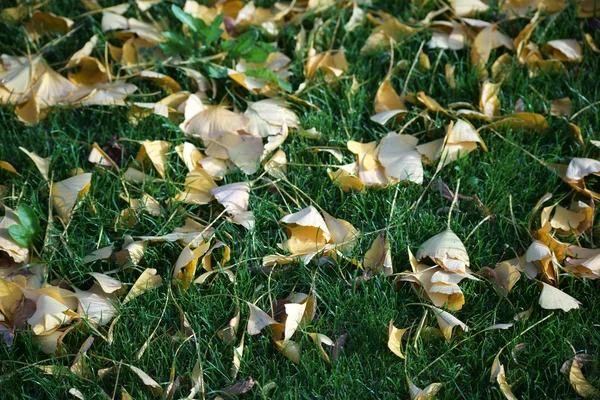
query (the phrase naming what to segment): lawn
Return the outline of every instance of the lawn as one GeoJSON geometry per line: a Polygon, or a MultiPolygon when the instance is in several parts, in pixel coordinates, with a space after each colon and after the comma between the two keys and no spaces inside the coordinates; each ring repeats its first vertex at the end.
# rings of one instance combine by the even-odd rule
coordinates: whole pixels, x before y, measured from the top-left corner
{"type": "MultiPolygon", "coordinates": [[[[300,120],[280,148],[287,156],[287,173],[278,179],[264,173],[263,165],[250,175],[236,168],[215,184],[249,183],[249,207],[256,221],[252,231],[230,221],[221,204],[190,204],[173,201],[190,172],[174,148],[188,141],[204,151],[205,143],[185,135],[179,126],[185,117],[179,113],[171,118],[153,114],[135,119],[133,101],[153,103],[170,94],[165,87],[134,75],[127,80],[139,88],[121,105],[48,107],[36,125],[19,120],[13,103],[1,107],[0,159],[10,163],[19,174],[0,168],[0,202],[15,211],[22,202],[33,209],[44,231],[31,253],[40,255],[17,267],[21,271],[43,266],[47,284],[88,290],[93,284],[92,272],[106,273],[130,287],[145,269],[155,269],[163,284],[124,304],[122,296],[114,299],[117,319],[108,335],[110,323],[98,327],[81,317],[52,356],[44,353],[33,329],[26,323],[16,330],[11,347],[0,341],[2,398],[75,398],[68,391],[75,388],[86,398],[151,398],[154,392],[127,365],[138,367],[159,384],[165,398],[186,398],[197,381],[200,388],[195,398],[226,397],[231,386],[251,377],[255,384],[242,398],[294,399],[299,398],[409,398],[408,377],[419,388],[441,382],[437,398],[505,398],[496,379],[489,380],[495,355],[506,346],[499,358],[516,398],[581,398],[560,368],[577,353],[586,354],[583,372],[593,387],[600,387],[594,367],[600,367],[600,306],[598,281],[581,277],[561,267],[559,289],[581,302],[578,310],[545,309],[538,304],[541,284],[524,276],[504,295],[489,277],[460,282],[465,306],[449,312],[469,327],[468,331],[455,328],[449,341],[438,335],[436,313],[412,285],[381,273],[367,274],[351,260],[361,260],[381,232],[388,238],[394,275],[411,270],[408,248],[415,255],[425,241],[450,227],[465,245],[473,273],[526,253],[541,222],[535,204],[547,192],[567,208],[573,198],[592,205],[594,201],[569,187],[547,164],[568,164],[574,157],[598,159],[600,152],[589,140],[599,140],[600,58],[584,37],[600,44],[600,20],[579,18],[575,1],[554,13],[543,12],[528,41],[541,47],[551,40],[574,39],[581,45],[582,61],[564,63],[565,72],[539,70],[520,62],[514,49],[492,49],[486,70],[503,54],[510,54],[498,94],[500,116],[518,111],[542,114],[547,122],[545,130],[503,122],[478,131],[488,151],[480,146],[438,170],[439,159],[425,165],[422,185],[407,181],[345,192],[327,174],[337,166],[357,161],[346,143],[379,141],[391,131],[414,135],[422,144],[444,137],[447,124],[460,118],[449,104],[467,102],[479,110],[481,88],[486,79],[471,58],[471,46],[458,50],[429,48],[434,29],[422,22],[428,13],[442,8],[442,2],[375,1],[356,3],[366,12],[384,11],[415,30],[389,46],[360,52],[375,26],[368,18],[349,31],[345,26],[353,12],[352,3],[304,11],[306,2],[298,2],[291,14],[282,19],[277,37],[256,29],[291,59],[289,83],[293,93],[306,81],[306,88],[294,96],[286,92],[288,106],[300,120]],[[203,284],[182,285],[172,274],[184,245],[173,240],[147,243],[142,260],[121,266],[114,258],[85,263],[83,257],[107,245],[120,249],[127,237],[162,236],[182,227],[189,216],[214,229],[215,238],[231,248],[230,260],[222,265],[213,257],[216,272],[203,284]],[[288,238],[280,219],[311,205],[353,225],[361,234],[347,255],[263,267],[263,256],[286,253],[276,246],[288,238]],[[291,293],[311,293],[317,306],[313,318],[300,324],[292,339],[301,349],[297,364],[279,352],[266,327],[257,335],[246,333],[250,302],[272,316],[291,293]],[[48,208],[51,186],[71,176],[76,168],[91,174],[91,185],[66,222],[48,208]],[[344,48],[348,69],[337,76],[325,67],[306,80],[307,51],[295,49],[301,26],[308,33],[321,23],[312,44],[317,53],[344,48]],[[134,165],[142,140],[171,142],[163,177],[152,167],[140,183],[122,179],[127,165],[134,165]],[[397,94],[406,95],[406,115],[382,125],[372,121],[376,92],[387,76],[397,94]],[[119,215],[129,207],[124,194],[137,198],[146,193],[159,203],[157,213],[133,212],[133,223],[119,223],[119,215]],[[119,144],[120,170],[87,161],[93,145],[119,144]],[[323,334],[335,341],[344,335],[346,342],[325,360],[309,333],[323,334]],[[388,349],[388,325],[411,328],[402,341],[403,359],[388,349]],[[241,318],[233,346],[217,334],[234,316],[239,306],[241,318]],[[48,182],[20,147],[51,159],[48,182]],[[552,101],[568,97],[571,101],[571,116],[550,115],[552,101]],[[83,356],[82,373],[69,370],[81,346],[91,335],[95,340],[83,356]],[[419,91],[436,100],[443,110],[410,101],[419,91]],[[236,377],[230,373],[236,348],[243,339],[244,348],[236,377]],[[454,66],[455,86],[450,87],[445,65],[454,66]],[[461,195],[451,210],[454,193],[448,194],[440,182],[461,195]],[[493,325],[511,323],[510,328],[482,331],[493,325]],[[530,316],[514,321],[516,314],[532,309],[530,316]],[[322,134],[315,138],[302,131],[313,128],[322,134]],[[574,134],[569,122],[580,128],[581,141],[574,134]],[[332,153],[314,149],[327,147],[332,153]]],[[[35,41],[26,37],[27,14],[21,22],[0,22],[0,53],[21,56],[41,51],[47,65],[67,77],[66,61],[95,34],[99,37],[94,56],[105,58],[104,43],[124,43],[101,28],[102,12],[90,12],[82,0],[54,0],[39,8],[75,21],[69,35],[49,34],[35,41]]],[[[225,77],[217,79],[217,98],[202,98],[206,104],[226,102],[238,113],[264,97],[225,77]]],[[[488,10],[470,17],[494,23],[512,40],[532,19],[535,9],[517,18],[492,1],[488,10]]],[[[142,12],[133,0],[124,16],[144,21],[161,20],[171,32],[181,32],[181,23],[173,16],[172,3],[184,7],[183,1],[161,1],[142,12]]],[[[558,235],[559,240],[594,250],[600,233],[592,218],[592,226],[581,234],[558,235]]],[[[164,62],[153,69],[173,77],[185,91],[197,91],[186,74],[164,62]]],[[[0,269],[14,266],[7,254],[0,252],[0,269]]],[[[473,117],[472,124],[478,128],[490,123],[473,117]]],[[[126,78],[127,72],[116,62],[113,68],[126,78]]],[[[17,7],[15,0],[4,0],[3,7],[17,7]]],[[[273,2],[256,0],[256,6],[270,7],[273,2]]],[[[272,82],[282,94],[286,82],[272,82]]],[[[591,189],[598,184],[591,175],[586,182],[591,189]]],[[[447,22],[448,12],[432,19],[447,22]]],[[[99,1],[105,8],[119,2],[99,1]]]]}

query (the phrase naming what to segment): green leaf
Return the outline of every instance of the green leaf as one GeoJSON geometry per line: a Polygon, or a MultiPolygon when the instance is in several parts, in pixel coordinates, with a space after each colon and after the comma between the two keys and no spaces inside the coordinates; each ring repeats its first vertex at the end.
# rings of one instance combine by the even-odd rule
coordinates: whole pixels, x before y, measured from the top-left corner
{"type": "Polygon", "coordinates": [[[207,48],[213,42],[219,38],[223,32],[220,26],[223,22],[224,14],[219,14],[213,21],[210,26],[206,29],[202,30],[202,32],[198,32],[204,37],[203,43],[207,48]]]}
{"type": "Polygon", "coordinates": [[[20,221],[22,225],[26,228],[33,234],[41,232],[41,229],[38,217],[33,209],[24,203],[20,203],[17,210],[20,221]]]}
{"type": "Polygon", "coordinates": [[[254,30],[245,32],[241,35],[235,40],[225,41],[222,46],[223,50],[230,52],[233,57],[236,57],[247,52],[253,48],[259,36],[258,32],[254,30]]]}
{"type": "Polygon", "coordinates": [[[265,50],[259,47],[255,47],[248,51],[244,54],[243,53],[242,58],[251,63],[262,63],[266,61],[269,55],[269,53],[265,50]]]}
{"type": "Polygon", "coordinates": [[[217,79],[224,78],[228,76],[228,72],[226,68],[222,68],[214,65],[212,64],[207,64],[206,67],[207,75],[213,78],[217,79]]]}
{"type": "Polygon", "coordinates": [[[22,225],[11,225],[8,229],[9,234],[16,243],[23,247],[29,247],[32,242],[34,233],[22,225]]]}
{"type": "Polygon", "coordinates": [[[261,78],[265,79],[277,85],[281,88],[288,92],[292,92],[292,87],[290,83],[283,80],[278,77],[274,72],[269,69],[265,68],[257,68],[253,69],[249,69],[244,73],[248,76],[261,78]]]}
{"type": "Polygon", "coordinates": [[[163,32],[162,35],[168,39],[168,41],[159,43],[159,48],[168,54],[186,54],[194,49],[194,44],[190,42],[187,38],[180,34],[171,32],[163,32]]]}
{"type": "MultiPolygon", "coordinates": [[[[197,33],[201,28],[201,27],[196,20],[200,20],[197,18],[195,18],[189,14],[185,13],[179,6],[172,4],[171,9],[174,15],[181,23],[189,26],[192,31],[197,33]]],[[[205,23],[201,20],[203,25],[205,23]]]]}

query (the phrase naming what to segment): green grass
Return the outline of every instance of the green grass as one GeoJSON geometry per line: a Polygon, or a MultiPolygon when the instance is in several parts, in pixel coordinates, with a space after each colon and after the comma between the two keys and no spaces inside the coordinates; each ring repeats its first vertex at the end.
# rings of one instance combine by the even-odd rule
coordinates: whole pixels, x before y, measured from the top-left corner
{"type": "MultiPolygon", "coordinates": [[[[410,346],[406,363],[387,349],[387,325],[391,319],[398,328],[419,322],[425,309],[407,283],[394,290],[392,279],[378,276],[360,285],[349,284],[362,273],[350,264],[301,265],[278,269],[270,277],[259,270],[261,256],[275,253],[286,235],[278,223],[283,214],[299,210],[265,187],[251,192],[250,207],[256,216],[256,229],[250,233],[235,224],[221,224],[216,235],[230,246],[237,279],[234,285],[222,274],[210,287],[194,286],[185,293],[173,286],[173,296],[195,330],[208,398],[248,375],[259,383],[246,398],[263,398],[259,385],[278,384],[265,398],[408,398],[406,374],[421,388],[435,381],[445,384],[438,398],[503,398],[497,384],[489,382],[491,363],[498,350],[511,341],[501,359],[507,371],[507,378],[518,398],[579,398],[560,369],[563,362],[572,357],[572,348],[594,354],[598,365],[600,307],[597,283],[564,276],[560,288],[582,302],[581,310],[550,312],[537,307],[531,317],[504,331],[476,332],[493,324],[511,322],[515,314],[537,304],[539,292],[534,283],[523,277],[506,299],[499,296],[488,282],[462,282],[466,305],[454,314],[472,329],[455,335],[449,343],[439,339],[419,339],[418,350],[410,346]],[[286,297],[291,291],[309,292],[313,278],[318,303],[316,318],[301,330],[335,336],[349,334],[341,360],[325,365],[311,339],[300,331],[293,337],[302,346],[302,362],[296,366],[280,354],[265,334],[245,338],[246,347],[237,380],[228,377],[234,349],[224,344],[215,333],[234,315],[235,303],[230,297],[213,295],[228,294],[250,301],[268,311],[267,289],[274,299],[286,297]],[[519,342],[528,344],[515,363],[510,353],[519,342]]],[[[155,197],[164,206],[161,218],[144,215],[132,229],[114,229],[114,219],[127,204],[118,197],[123,188],[119,181],[86,161],[91,142],[104,143],[116,134],[127,139],[162,139],[178,144],[188,140],[171,121],[152,116],[133,126],[127,119],[127,108],[95,108],[53,111],[37,127],[20,124],[9,107],[1,108],[0,159],[11,162],[22,174],[21,178],[0,170],[0,182],[12,190],[1,202],[14,209],[20,200],[34,208],[46,227],[48,186],[18,145],[52,159],[51,169],[55,180],[65,179],[73,167],[93,172],[92,187],[65,233],[58,223],[51,233],[55,244],[41,261],[50,263],[53,279],[62,278],[81,288],[91,285],[89,272],[114,269],[110,262],[83,263],[81,259],[99,246],[122,243],[123,235],[160,235],[182,225],[187,211],[208,219],[217,215],[213,206],[186,206],[184,210],[167,204],[187,172],[175,153],[170,154],[168,183],[151,180],[136,188],[155,197]]],[[[497,225],[486,221],[465,243],[474,271],[524,252],[531,241],[526,226],[532,208],[543,193],[566,194],[570,188],[518,148],[484,130],[488,153],[479,149],[443,169],[438,176],[453,189],[461,180],[461,195],[478,196],[497,218],[497,225]],[[517,226],[511,222],[510,196],[517,226]]],[[[370,121],[374,95],[387,70],[390,52],[382,52],[366,58],[358,53],[370,31],[367,25],[347,34],[337,33],[334,47],[344,46],[351,70],[337,85],[328,85],[319,77],[302,96],[323,111],[294,106],[305,128],[315,127],[324,137],[316,141],[293,135],[282,146],[292,164],[336,164],[327,153],[313,153],[309,147],[319,145],[344,147],[349,139],[366,142],[382,138],[388,130],[370,121]],[[351,74],[365,84],[354,94],[350,94],[351,74]]],[[[407,246],[415,251],[422,242],[445,229],[449,202],[434,190],[428,190],[416,212],[405,212],[422,194],[435,169],[427,167],[424,186],[402,184],[382,190],[346,194],[332,184],[324,167],[288,166],[288,179],[334,216],[349,221],[364,234],[388,227],[395,272],[408,269],[407,246]]],[[[93,372],[114,365],[106,359],[130,363],[141,368],[166,388],[173,364],[182,384],[174,398],[186,397],[191,385],[191,372],[198,356],[194,343],[188,342],[178,351],[179,309],[169,300],[163,320],[158,323],[169,292],[166,284],[118,308],[121,317],[116,326],[112,346],[97,338],[87,356],[93,372]],[[135,355],[155,328],[154,338],[140,361],[135,355]]],[[[114,375],[101,381],[95,373],[86,379],[72,375],[57,377],[43,374],[33,363],[68,365],[89,333],[81,328],[70,333],[56,357],[45,357],[28,329],[18,331],[12,348],[0,345],[2,398],[67,398],[69,388],[76,387],[88,398],[100,398],[124,387],[134,398],[149,398],[151,393],[134,374],[122,368],[117,383],[114,375]]],[[[563,78],[544,76],[529,78],[526,69],[516,64],[501,90],[502,113],[509,114],[518,99],[523,99],[527,111],[544,113],[552,99],[569,96],[576,111],[600,99],[600,58],[583,43],[583,34],[589,31],[599,43],[600,34],[578,19],[572,3],[565,11],[542,22],[531,38],[540,45],[551,39],[573,38],[582,42],[584,63],[568,66],[569,74],[563,78]]],[[[443,105],[460,100],[478,104],[479,83],[466,51],[444,51],[437,71],[415,71],[408,85],[408,92],[424,91],[443,105]],[[442,73],[445,63],[455,64],[457,89],[449,88],[442,73]]],[[[548,117],[550,128],[541,134],[501,128],[501,135],[548,162],[568,162],[571,157],[597,156],[597,150],[577,146],[562,118],[548,117]]],[[[149,244],[143,267],[156,268],[166,283],[181,246],[174,243],[149,244]]],[[[99,31],[99,17],[85,17],[83,29],[48,53],[49,62],[59,62],[80,48],[92,30],[99,31]]],[[[452,229],[463,240],[485,216],[474,204],[461,200],[451,222],[452,229]]],[[[26,50],[22,28],[0,25],[0,50],[11,55],[26,50]]],[[[600,113],[595,106],[576,119],[585,141],[599,139],[600,113]]],[[[413,61],[420,44],[431,36],[425,29],[395,48],[395,60],[413,61]]],[[[51,1],[47,9],[73,18],[84,11],[79,1],[51,1]]],[[[408,1],[379,1],[375,6],[405,19],[412,15],[408,1]]],[[[281,50],[292,55],[296,29],[289,26],[280,37],[281,50]]],[[[434,137],[440,137],[449,118],[433,114],[434,137]]],[[[500,25],[513,38],[526,23],[523,19],[500,25]]],[[[354,256],[362,257],[375,235],[361,237],[354,256]]],[[[302,82],[303,60],[294,60],[293,87],[302,82]]],[[[133,283],[140,272],[131,269],[116,274],[123,282],[133,283]]],[[[335,24],[330,24],[316,48],[327,49],[335,24]]],[[[256,177],[235,173],[226,177],[224,183],[248,181],[256,177]]],[[[391,79],[398,92],[405,86],[406,73],[399,73],[391,79]]],[[[123,141],[130,162],[136,156],[138,144],[123,141]]],[[[418,121],[406,133],[418,133],[426,127],[418,121]]],[[[340,11],[330,9],[322,17],[336,19],[340,11]]],[[[433,64],[440,51],[425,49],[433,64]]],[[[241,330],[249,312],[243,306],[241,330]]],[[[313,18],[306,19],[306,28],[312,27],[313,18]]],[[[345,152],[347,162],[353,161],[350,152],[345,152]]],[[[587,247],[594,245],[585,239],[581,243],[587,247]]],[[[291,194],[292,186],[281,184],[291,194]]],[[[167,5],[157,8],[166,14],[167,5]]]]}

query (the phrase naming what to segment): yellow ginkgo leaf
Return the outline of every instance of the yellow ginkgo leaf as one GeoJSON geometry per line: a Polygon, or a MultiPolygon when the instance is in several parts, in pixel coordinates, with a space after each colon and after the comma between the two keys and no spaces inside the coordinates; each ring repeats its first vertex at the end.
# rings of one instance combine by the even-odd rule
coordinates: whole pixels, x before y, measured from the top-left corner
{"type": "Polygon", "coordinates": [[[126,304],[130,301],[146,292],[148,290],[156,288],[162,286],[162,278],[157,274],[157,270],[152,268],[146,268],[138,278],[124,299],[122,305],[126,304]]]}
{"type": "Polygon", "coordinates": [[[363,267],[366,271],[370,271],[374,274],[378,274],[383,271],[386,276],[391,276],[393,273],[393,268],[389,240],[385,232],[381,232],[375,239],[369,249],[365,254],[363,261],[363,267]]]}
{"type": "Polygon", "coordinates": [[[571,39],[563,39],[561,40],[553,40],[546,43],[545,48],[551,53],[551,57],[558,60],[562,61],[580,63],[583,59],[581,46],[578,41],[571,39]]]}
{"type": "Polygon", "coordinates": [[[581,303],[577,300],[559,289],[543,282],[539,282],[538,286],[541,286],[542,292],[539,299],[539,304],[542,308],[554,310],[555,309],[560,309],[567,312],[573,309],[577,309],[581,303]]]}
{"type": "Polygon", "coordinates": [[[227,211],[232,217],[233,221],[242,225],[248,230],[252,230],[254,227],[254,216],[252,211],[248,211],[250,186],[247,182],[238,182],[214,188],[210,190],[210,194],[215,198],[217,202],[224,206],[227,211]]]}
{"type": "Polygon", "coordinates": [[[10,162],[0,160],[0,168],[13,173],[19,175],[19,174],[12,164],[8,163],[10,162]]]}
{"type": "Polygon", "coordinates": [[[146,373],[140,369],[132,365],[125,364],[141,379],[144,384],[149,387],[154,395],[158,396],[162,394],[163,390],[159,383],[158,383],[146,373]]]}
{"type": "Polygon", "coordinates": [[[406,378],[408,383],[410,399],[413,400],[433,400],[436,398],[437,394],[441,389],[443,385],[440,383],[433,383],[429,385],[424,389],[421,389],[412,383],[408,376],[406,378]]]}
{"type": "Polygon", "coordinates": [[[323,345],[334,346],[334,342],[330,338],[325,335],[317,333],[307,333],[312,338],[318,349],[320,353],[321,357],[325,362],[330,363],[330,358],[329,356],[323,347],[323,345]]]}
{"type": "Polygon", "coordinates": [[[422,164],[422,156],[416,149],[418,139],[410,135],[400,135],[390,131],[387,136],[382,139],[376,151],[376,156],[383,167],[388,177],[399,181],[407,180],[419,184],[423,183],[424,170],[422,164]]]}
{"type": "Polygon", "coordinates": [[[31,159],[46,181],[48,181],[48,174],[50,170],[50,163],[53,159],[49,157],[47,158],[43,158],[39,156],[33,152],[21,147],[18,148],[24,153],[28,155],[31,159]]]}
{"type": "Polygon", "coordinates": [[[84,197],[90,189],[92,173],[85,173],[83,174],[77,175],[62,181],[53,183],[51,195],[52,203],[56,212],[61,219],[66,223],[70,217],[72,211],[78,200],[84,197]]]}
{"type": "Polygon", "coordinates": [[[411,329],[407,328],[402,329],[396,328],[393,324],[393,320],[390,320],[388,332],[388,342],[387,344],[389,349],[400,358],[404,359],[406,358],[402,351],[402,339],[405,333],[411,329]]]}
{"type": "Polygon", "coordinates": [[[118,291],[123,288],[123,283],[116,279],[105,274],[94,272],[90,273],[98,283],[104,292],[109,294],[118,291]]]}
{"type": "Polygon", "coordinates": [[[316,54],[316,50],[310,49],[309,56],[304,69],[304,75],[309,80],[313,78],[318,70],[322,70],[328,79],[340,77],[343,74],[348,71],[348,64],[345,57],[345,53],[343,49],[335,51],[330,50],[326,52],[316,54]]]}
{"type": "Polygon", "coordinates": [[[600,392],[597,388],[593,387],[583,374],[579,361],[575,358],[570,361],[569,376],[569,380],[571,385],[580,396],[584,398],[592,398],[592,399],[600,397],[600,392]]]}
{"type": "Polygon", "coordinates": [[[191,118],[184,128],[184,132],[189,136],[200,138],[204,140],[215,139],[227,133],[235,132],[246,129],[250,122],[248,117],[231,111],[224,107],[220,106],[204,106],[204,109],[191,118]]]}
{"type": "Polygon", "coordinates": [[[25,24],[25,28],[31,37],[36,41],[42,34],[55,33],[63,35],[69,32],[74,24],[73,20],[48,12],[35,11],[29,21],[25,24]]]}
{"type": "Polygon", "coordinates": [[[517,400],[517,397],[513,394],[511,385],[508,384],[505,373],[504,365],[500,363],[500,356],[503,349],[501,349],[494,359],[491,370],[491,374],[490,381],[496,380],[503,394],[507,400],[517,400]]]}
{"type": "Polygon", "coordinates": [[[141,143],[141,147],[136,157],[136,161],[143,165],[148,161],[152,164],[162,178],[166,176],[166,166],[168,159],[167,155],[170,149],[171,145],[169,142],[160,140],[152,141],[147,140],[142,142],[141,143]]]}
{"type": "Polygon", "coordinates": [[[447,312],[435,307],[431,307],[435,314],[439,327],[447,341],[450,341],[454,327],[459,327],[465,332],[469,330],[468,326],[458,319],[451,314],[447,312]]]}
{"type": "Polygon", "coordinates": [[[255,335],[259,334],[265,327],[275,325],[281,325],[254,304],[246,302],[250,310],[250,314],[247,326],[247,333],[250,335],[255,335]]]}

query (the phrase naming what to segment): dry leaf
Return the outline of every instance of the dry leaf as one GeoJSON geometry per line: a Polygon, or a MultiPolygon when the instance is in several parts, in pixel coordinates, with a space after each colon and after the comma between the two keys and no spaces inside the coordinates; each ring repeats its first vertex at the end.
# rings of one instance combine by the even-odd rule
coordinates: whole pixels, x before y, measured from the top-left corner
{"type": "Polygon", "coordinates": [[[390,320],[388,332],[388,348],[395,354],[400,358],[405,359],[405,355],[401,352],[402,346],[402,339],[405,333],[410,330],[410,327],[402,329],[396,328],[393,324],[393,320],[390,320]]]}
{"type": "Polygon", "coordinates": [[[126,304],[130,301],[146,292],[148,290],[156,288],[162,286],[162,278],[157,273],[157,269],[148,268],[143,271],[134,284],[121,304],[126,304]]]}
{"type": "Polygon", "coordinates": [[[569,380],[571,385],[580,396],[584,398],[596,398],[600,397],[600,390],[592,386],[583,374],[581,369],[582,363],[577,360],[577,357],[569,361],[570,365],[568,367],[569,380]]]}
{"type": "Polygon", "coordinates": [[[500,388],[506,399],[511,400],[517,400],[517,397],[513,394],[511,386],[507,383],[505,374],[504,365],[500,363],[500,359],[499,358],[501,354],[503,349],[501,349],[494,359],[491,370],[491,376],[490,381],[496,380],[499,384],[500,388]]]}
{"type": "Polygon", "coordinates": [[[154,396],[158,396],[162,394],[163,390],[159,384],[146,373],[140,369],[132,365],[128,365],[129,368],[141,379],[143,383],[151,389],[154,396]]]}
{"type": "Polygon", "coordinates": [[[541,286],[542,292],[539,299],[539,305],[545,309],[560,309],[566,312],[570,311],[570,310],[579,308],[580,302],[557,288],[543,282],[538,282],[541,286]]]}
{"type": "Polygon", "coordinates": [[[232,217],[233,222],[240,224],[249,230],[253,230],[255,221],[252,211],[248,211],[250,185],[246,182],[239,182],[213,188],[210,192],[211,196],[214,196],[217,202],[224,206],[227,211],[232,217]]]}
{"type": "Polygon", "coordinates": [[[457,326],[461,328],[465,332],[469,330],[468,326],[458,319],[451,314],[447,312],[435,307],[431,307],[435,314],[439,327],[447,341],[451,340],[453,328],[457,326]]]}
{"type": "Polygon", "coordinates": [[[77,175],[62,181],[53,183],[51,194],[52,202],[55,210],[58,215],[66,224],[69,219],[72,211],[78,200],[84,197],[90,189],[92,173],[85,173],[83,174],[77,175]]]}
{"type": "Polygon", "coordinates": [[[365,254],[363,261],[363,268],[367,271],[371,271],[372,274],[378,274],[384,272],[385,276],[389,276],[393,275],[393,268],[389,240],[385,232],[381,232],[374,240],[369,250],[365,254]]]}
{"type": "Polygon", "coordinates": [[[42,158],[35,153],[29,151],[22,147],[18,148],[27,155],[34,163],[39,171],[45,179],[47,181],[49,181],[49,169],[51,161],[50,157],[46,158],[42,158]]]}
{"type": "Polygon", "coordinates": [[[437,394],[441,389],[443,385],[440,383],[433,383],[429,385],[424,389],[421,389],[414,385],[407,375],[406,379],[409,387],[409,394],[411,400],[434,400],[437,394]]]}
{"type": "Polygon", "coordinates": [[[250,310],[250,314],[247,326],[247,333],[250,335],[256,335],[260,333],[265,327],[273,325],[281,325],[273,319],[267,314],[259,308],[252,303],[246,302],[250,310]]]}

